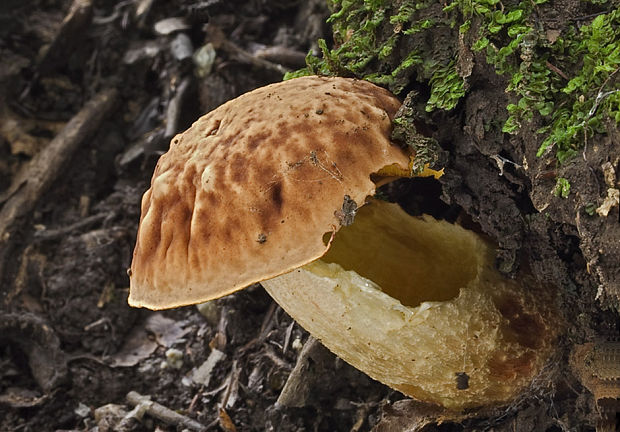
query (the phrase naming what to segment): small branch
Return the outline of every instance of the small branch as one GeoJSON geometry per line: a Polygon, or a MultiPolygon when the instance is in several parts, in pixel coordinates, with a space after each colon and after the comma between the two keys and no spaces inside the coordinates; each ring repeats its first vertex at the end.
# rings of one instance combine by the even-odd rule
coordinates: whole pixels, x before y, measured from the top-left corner
{"type": "Polygon", "coordinates": [[[261,59],[266,60],[279,65],[285,65],[296,68],[301,68],[305,66],[306,53],[282,46],[272,46],[256,51],[254,54],[255,57],[261,59]]]}
{"type": "Polygon", "coordinates": [[[6,201],[0,212],[0,232],[5,233],[18,217],[25,215],[32,210],[39,199],[60,174],[65,164],[77,149],[90,135],[96,131],[103,120],[113,107],[117,94],[116,90],[108,89],[97,94],[71,119],[57,136],[25,166],[21,170],[16,176],[8,190],[0,196],[0,203],[6,201]]]}
{"type": "Polygon", "coordinates": [[[195,431],[203,432],[207,430],[207,427],[197,421],[176,412],[156,402],[150,400],[150,396],[144,396],[134,391],[130,391],[126,397],[127,401],[134,407],[140,404],[145,404],[145,412],[151,416],[176,427],[180,426],[195,431]]]}
{"type": "Polygon", "coordinates": [[[41,231],[37,231],[34,235],[35,239],[39,241],[53,241],[63,237],[72,232],[88,228],[109,218],[116,215],[113,213],[108,214],[104,213],[99,213],[80,220],[72,224],[53,229],[46,229],[41,231]]]}
{"type": "Polygon", "coordinates": [[[66,164],[79,147],[83,143],[97,130],[106,116],[113,110],[118,92],[114,89],[107,89],[102,91],[93,97],[65,126],[53,140],[20,170],[13,180],[11,185],[4,193],[0,194],[0,204],[5,203],[0,210],[0,280],[2,279],[5,262],[10,254],[12,239],[19,225],[18,220],[32,211],[40,199],[61,174],[66,164]]]}
{"type": "Polygon", "coordinates": [[[606,13],[605,11],[600,11],[602,12],[599,12],[587,15],[576,17],[568,20],[568,21],[581,22],[595,18],[606,13]]]}
{"type": "Polygon", "coordinates": [[[545,62],[545,63],[547,67],[548,68],[560,76],[564,79],[568,81],[570,81],[570,78],[560,69],[559,68],[548,61],[545,62]]]}
{"type": "Polygon", "coordinates": [[[66,63],[69,57],[67,54],[73,52],[81,40],[80,35],[87,31],[92,21],[93,9],[91,0],[74,0],[58,31],[49,47],[40,61],[38,67],[40,73],[45,74],[53,71],[56,68],[66,63]]]}
{"type": "Polygon", "coordinates": [[[282,75],[289,71],[289,69],[260,57],[253,55],[229,40],[221,29],[213,25],[207,25],[206,30],[209,40],[212,42],[216,49],[220,48],[232,55],[239,61],[250,64],[256,67],[276,72],[282,75]]]}
{"type": "Polygon", "coordinates": [[[329,362],[333,361],[333,355],[319,341],[312,337],[309,337],[302,349],[297,359],[296,365],[289,375],[285,384],[277,400],[278,405],[288,407],[301,408],[309,405],[312,394],[311,390],[315,383],[319,382],[325,378],[325,372],[330,369],[329,362]]]}
{"type": "Polygon", "coordinates": [[[190,79],[185,77],[177,87],[175,94],[168,105],[166,115],[166,123],[164,137],[167,140],[173,137],[178,131],[178,125],[183,101],[190,86],[190,79]]]}

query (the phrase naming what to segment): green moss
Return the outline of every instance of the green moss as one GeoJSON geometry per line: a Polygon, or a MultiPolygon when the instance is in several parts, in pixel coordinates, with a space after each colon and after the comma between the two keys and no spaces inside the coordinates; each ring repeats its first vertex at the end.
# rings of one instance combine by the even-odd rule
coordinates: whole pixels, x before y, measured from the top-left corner
{"type": "Polygon", "coordinates": [[[287,78],[307,74],[350,76],[365,79],[387,87],[397,94],[417,83],[429,89],[426,111],[454,109],[465,94],[467,86],[458,69],[459,37],[469,42],[471,51],[482,53],[498,74],[505,76],[507,81],[506,91],[511,100],[506,109],[506,119],[502,126],[503,133],[515,134],[534,121],[539,127],[540,141],[539,156],[553,150],[560,162],[572,157],[593,135],[605,133],[605,125],[610,122],[620,123],[620,92],[618,88],[620,61],[620,12],[611,0],[583,0],[584,20],[570,21],[556,33],[548,32],[544,20],[548,0],[528,0],[509,2],[494,0],[453,0],[442,9],[439,3],[432,0],[329,0],[332,13],[328,21],[333,25],[334,47],[328,49],[326,41],[319,41],[322,56],[307,56],[307,68],[287,75],[287,78]],[[439,35],[446,40],[436,40],[439,35]]]}
{"type": "Polygon", "coordinates": [[[415,156],[411,170],[411,175],[419,175],[423,173],[426,168],[440,170],[443,165],[442,154],[443,152],[437,141],[430,137],[426,137],[419,133],[415,125],[416,121],[420,121],[419,114],[415,101],[418,96],[416,92],[410,92],[405,99],[394,120],[394,126],[391,137],[394,140],[408,146],[412,149],[415,156]]]}
{"type": "Polygon", "coordinates": [[[566,198],[569,196],[571,187],[570,183],[567,179],[562,177],[558,177],[556,181],[556,185],[554,189],[554,195],[557,197],[566,198]]]}
{"type": "Polygon", "coordinates": [[[426,111],[432,111],[438,108],[446,110],[451,110],[456,106],[461,97],[465,96],[464,81],[457,73],[454,62],[444,66],[437,67],[429,81],[431,88],[431,94],[426,106],[426,111]]]}
{"type": "MultiPolygon", "coordinates": [[[[454,64],[455,50],[449,50],[447,55],[438,57],[427,51],[428,47],[421,44],[410,43],[418,35],[423,35],[426,30],[445,23],[438,22],[437,18],[426,12],[430,5],[436,3],[431,0],[418,1],[412,0],[390,1],[348,0],[331,0],[331,6],[333,13],[327,21],[333,25],[334,48],[328,51],[324,39],[318,42],[323,54],[321,58],[311,56],[307,57],[307,68],[286,76],[290,77],[308,74],[317,74],[347,76],[362,78],[387,87],[398,95],[413,79],[422,82],[427,82],[430,77],[435,76],[436,89],[453,88],[454,82],[447,88],[442,81],[450,78],[446,70],[447,65],[454,64]],[[426,65],[423,59],[431,59],[426,65]]],[[[451,100],[446,103],[435,99],[432,104],[436,108],[456,105],[451,100]]],[[[453,95],[452,100],[457,100],[461,96],[453,95]]]]}
{"type": "Polygon", "coordinates": [[[589,25],[585,25],[578,29],[572,28],[567,33],[566,38],[556,41],[552,50],[554,57],[560,65],[578,62],[580,68],[565,85],[554,89],[552,95],[558,107],[549,116],[549,123],[540,132],[547,135],[538,152],[539,156],[554,146],[560,161],[572,156],[593,135],[605,132],[604,122],[608,118],[620,125],[620,89],[618,88],[620,63],[620,10],[616,9],[609,13],[598,15],[589,25]]]}
{"type": "Polygon", "coordinates": [[[515,100],[507,106],[508,117],[502,129],[505,133],[517,133],[524,124],[529,124],[537,115],[544,126],[537,131],[542,135],[538,157],[553,148],[560,163],[574,155],[596,133],[605,133],[604,125],[607,118],[620,124],[620,93],[617,88],[618,76],[614,77],[620,66],[620,11],[612,8],[611,2],[599,0],[591,3],[607,4],[609,11],[602,11],[589,24],[578,27],[573,22],[564,28],[558,38],[549,37],[537,18],[537,7],[548,0],[524,1],[508,9],[495,0],[458,0],[451,3],[445,10],[458,10],[463,19],[477,18],[480,22],[479,33],[471,49],[486,52],[487,61],[495,67],[498,74],[508,75],[509,83],[506,90],[515,100]]]}
{"type": "Polygon", "coordinates": [[[409,82],[409,73],[414,66],[423,64],[423,59],[419,52],[415,51],[411,51],[403,60],[390,74],[380,74],[374,73],[366,75],[363,78],[373,83],[386,86],[390,88],[393,93],[400,94],[404,88],[409,82]]]}
{"type": "Polygon", "coordinates": [[[589,203],[584,206],[584,210],[586,214],[590,216],[594,216],[597,208],[596,204],[592,203],[589,203]]]}

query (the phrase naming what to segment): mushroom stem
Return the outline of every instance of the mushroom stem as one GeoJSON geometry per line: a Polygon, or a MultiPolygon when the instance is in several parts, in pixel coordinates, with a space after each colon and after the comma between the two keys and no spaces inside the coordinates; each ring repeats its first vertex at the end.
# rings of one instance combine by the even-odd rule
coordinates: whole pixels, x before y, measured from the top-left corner
{"type": "Polygon", "coordinates": [[[494,269],[492,247],[478,235],[461,227],[427,217],[413,218],[396,205],[380,201],[374,201],[359,209],[354,224],[338,231],[328,253],[320,260],[262,283],[269,293],[290,315],[338,356],[374,378],[412,397],[456,410],[507,402],[525,389],[533,377],[540,371],[551,352],[555,332],[551,326],[551,295],[531,292],[525,277],[517,283],[505,278],[494,269]]]}

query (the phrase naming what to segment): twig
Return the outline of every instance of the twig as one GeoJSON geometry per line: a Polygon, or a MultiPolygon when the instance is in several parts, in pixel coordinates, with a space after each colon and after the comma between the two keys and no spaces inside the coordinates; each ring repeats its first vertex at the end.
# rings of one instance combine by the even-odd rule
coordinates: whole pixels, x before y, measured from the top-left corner
{"type": "MultiPolygon", "coordinates": [[[[117,19],[122,13],[124,13],[123,9],[125,9],[136,2],[133,0],[124,0],[117,3],[114,7],[112,14],[108,16],[98,16],[93,18],[93,24],[98,25],[105,25],[111,23],[117,19]]],[[[145,2],[140,2],[141,4],[145,2]]]]}
{"type": "Polygon", "coordinates": [[[560,69],[559,68],[548,61],[545,62],[545,63],[547,67],[548,68],[563,78],[568,81],[570,81],[570,78],[560,69]]]}
{"type": "Polygon", "coordinates": [[[272,46],[256,51],[254,55],[256,58],[263,59],[278,64],[284,64],[296,68],[300,68],[305,66],[305,61],[306,53],[283,46],[272,46]]]}
{"type": "Polygon", "coordinates": [[[198,431],[202,432],[207,430],[206,426],[197,421],[176,412],[156,402],[150,400],[150,396],[144,396],[134,391],[130,391],[126,397],[127,400],[131,405],[136,406],[143,403],[146,407],[145,412],[154,417],[168,424],[175,426],[179,426],[187,428],[193,431],[198,431]]]}
{"type": "Polygon", "coordinates": [[[176,92],[174,96],[170,101],[167,108],[166,117],[166,126],[164,135],[165,139],[169,139],[178,132],[178,125],[182,104],[190,84],[190,79],[185,77],[176,88],[176,92]]]}
{"type": "Polygon", "coordinates": [[[289,364],[277,355],[271,347],[267,346],[263,349],[263,355],[269,359],[276,365],[281,368],[285,370],[290,370],[291,368],[289,364]]]}
{"type": "Polygon", "coordinates": [[[76,45],[80,43],[80,35],[86,31],[92,21],[93,10],[91,0],[73,0],[69,13],[65,16],[59,29],[52,42],[39,63],[38,69],[42,74],[46,74],[52,71],[57,67],[66,63],[69,58],[67,54],[75,50],[76,45]]]}
{"type": "Polygon", "coordinates": [[[277,308],[277,304],[273,301],[264,317],[261,327],[259,335],[251,340],[238,350],[241,355],[256,345],[264,342],[273,327],[274,323],[274,314],[277,308]]]}
{"type": "Polygon", "coordinates": [[[287,328],[285,334],[285,338],[283,346],[282,353],[285,354],[287,350],[290,340],[295,322],[293,320],[287,328]]]}
{"type": "Polygon", "coordinates": [[[27,164],[19,172],[6,192],[0,195],[0,204],[4,202],[3,206],[0,210],[0,281],[4,276],[4,264],[10,253],[13,236],[17,230],[20,218],[26,215],[33,210],[39,200],[60,175],[65,165],[82,143],[98,129],[103,120],[111,111],[115,104],[118,92],[114,89],[107,89],[102,91],[93,97],[66,125],[56,137],[27,164]]]}
{"type": "Polygon", "coordinates": [[[213,43],[216,48],[221,48],[237,58],[240,62],[248,63],[260,68],[277,72],[277,73],[284,74],[290,70],[284,67],[283,66],[253,55],[228,39],[222,30],[213,25],[207,25],[206,30],[209,40],[213,43]]]}
{"type": "Polygon", "coordinates": [[[236,358],[233,362],[231,370],[226,380],[226,389],[224,393],[221,398],[219,406],[222,408],[232,408],[234,405],[238,397],[239,377],[241,370],[238,365],[238,361],[236,358]]]}
{"type": "Polygon", "coordinates": [[[587,15],[577,17],[567,20],[570,21],[580,22],[584,21],[589,20],[589,19],[598,17],[598,16],[607,13],[604,11],[600,11],[602,12],[599,12],[587,15]]]}
{"type": "Polygon", "coordinates": [[[240,61],[251,64],[257,67],[273,71],[284,75],[290,69],[283,67],[283,66],[253,55],[241,48],[233,42],[228,40],[221,40],[221,47],[225,50],[237,57],[240,61]]]}
{"type": "Polygon", "coordinates": [[[324,379],[325,370],[328,369],[327,363],[333,358],[331,354],[319,341],[312,337],[309,337],[298,357],[295,367],[289,375],[285,384],[276,402],[282,406],[300,408],[306,406],[311,397],[311,389],[314,383],[318,380],[324,379]]]}
{"type": "Polygon", "coordinates": [[[35,232],[35,239],[42,241],[56,240],[63,237],[71,232],[81,230],[92,226],[109,218],[111,214],[99,213],[94,215],[87,217],[72,224],[53,229],[47,229],[35,232]]]}

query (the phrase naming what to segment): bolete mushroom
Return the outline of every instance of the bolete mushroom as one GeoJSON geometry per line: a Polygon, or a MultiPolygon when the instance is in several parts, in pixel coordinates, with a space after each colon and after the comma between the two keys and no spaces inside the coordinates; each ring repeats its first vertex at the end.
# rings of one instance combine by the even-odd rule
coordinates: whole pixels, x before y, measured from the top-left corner
{"type": "MultiPolygon", "coordinates": [[[[370,199],[380,178],[409,175],[413,155],[390,139],[392,120],[401,103],[387,91],[365,81],[341,78],[305,77],[267,86],[238,97],[199,119],[190,129],[174,138],[169,151],[159,159],[151,184],[142,201],[142,214],[130,274],[131,283],[129,301],[132,306],[162,309],[208,301],[259,281],[290,315],[340,357],[376,379],[415,398],[454,410],[508,402],[522,391],[543,366],[551,352],[554,334],[550,296],[523,288],[524,278],[517,282],[503,277],[493,268],[494,254],[490,243],[471,231],[430,217],[416,218],[408,215],[395,204],[370,199]]],[[[422,175],[437,175],[431,169],[422,175]]]]}

